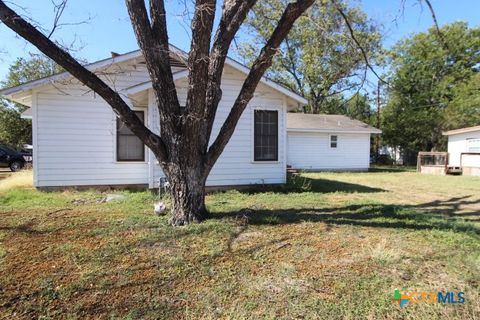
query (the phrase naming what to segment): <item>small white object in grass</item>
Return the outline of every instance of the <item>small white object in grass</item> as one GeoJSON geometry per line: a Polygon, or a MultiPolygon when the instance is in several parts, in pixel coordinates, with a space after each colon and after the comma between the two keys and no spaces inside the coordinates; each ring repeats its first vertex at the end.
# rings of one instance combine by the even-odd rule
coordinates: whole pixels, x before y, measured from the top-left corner
{"type": "Polygon", "coordinates": [[[127,197],[125,195],[117,194],[107,194],[107,195],[104,202],[111,202],[122,201],[126,200],[127,197]]]}
{"type": "Polygon", "coordinates": [[[160,202],[156,202],[154,205],[154,213],[157,215],[164,215],[166,212],[166,206],[163,201],[162,203],[160,200],[160,202]]]}

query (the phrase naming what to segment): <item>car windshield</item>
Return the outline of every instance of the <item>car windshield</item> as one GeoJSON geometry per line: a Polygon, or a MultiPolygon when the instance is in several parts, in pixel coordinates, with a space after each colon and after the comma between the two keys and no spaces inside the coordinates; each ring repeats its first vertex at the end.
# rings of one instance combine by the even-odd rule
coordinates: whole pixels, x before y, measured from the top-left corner
{"type": "Polygon", "coordinates": [[[18,153],[17,151],[11,148],[4,145],[1,145],[0,148],[1,149],[8,153],[18,153]]]}

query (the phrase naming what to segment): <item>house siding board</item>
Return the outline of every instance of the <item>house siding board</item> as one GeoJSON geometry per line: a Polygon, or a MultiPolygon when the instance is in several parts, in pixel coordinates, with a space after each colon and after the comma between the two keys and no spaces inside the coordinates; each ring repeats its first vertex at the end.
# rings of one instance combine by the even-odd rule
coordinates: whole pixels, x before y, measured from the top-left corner
{"type": "Polygon", "coordinates": [[[351,169],[360,170],[364,170],[369,168],[370,145],[370,134],[325,133],[309,132],[292,132],[291,130],[288,134],[288,145],[287,164],[296,169],[313,170],[347,170],[351,169]],[[330,148],[330,135],[334,135],[338,136],[338,148],[330,148]]]}
{"type": "MultiPolygon", "coordinates": [[[[158,186],[159,179],[164,176],[153,154],[149,150],[145,162],[117,162],[115,158],[116,138],[115,116],[110,107],[97,95],[78,84],[66,83],[42,89],[35,96],[36,102],[34,106],[36,129],[35,167],[36,187],[43,187],[109,185],[148,185],[152,187],[158,186]]],[[[284,183],[286,166],[284,152],[286,138],[284,96],[261,83],[252,101],[242,116],[231,140],[212,171],[207,181],[207,185],[214,186],[284,183]],[[279,161],[272,163],[253,163],[252,112],[253,107],[279,109],[279,161]]],[[[241,87],[245,76],[236,71],[228,70],[224,75],[223,90],[223,97],[218,109],[212,135],[216,137],[241,87]]],[[[109,77],[118,91],[148,80],[147,70],[140,68],[109,77]]],[[[148,126],[155,132],[159,132],[158,110],[153,102],[153,95],[150,91],[147,112],[148,126]]],[[[178,92],[181,103],[185,103],[187,82],[178,79],[178,92]]]]}
{"type": "Polygon", "coordinates": [[[449,164],[451,166],[462,166],[461,159],[461,154],[468,152],[467,145],[467,139],[480,139],[480,131],[475,131],[477,132],[472,132],[452,135],[448,136],[448,142],[449,164]]]}

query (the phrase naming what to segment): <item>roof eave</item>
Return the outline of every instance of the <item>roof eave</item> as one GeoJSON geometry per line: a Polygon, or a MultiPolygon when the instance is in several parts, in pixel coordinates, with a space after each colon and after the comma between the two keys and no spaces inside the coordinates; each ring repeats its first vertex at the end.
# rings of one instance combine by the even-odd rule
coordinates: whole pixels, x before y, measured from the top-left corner
{"type": "Polygon", "coordinates": [[[383,131],[377,129],[367,130],[351,130],[347,129],[329,128],[323,129],[303,128],[287,128],[287,131],[296,132],[308,132],[329,133],[355,133],[376,134],[381,134],[382,132],[383,131]]]}
{"type": "Polygon", "coordinates": [[[443,136],[448,136],[462,134],[474,132],[480,132],[480,128],[473,128],[469,129],[460,129],[447,131],[442,133],[443,136]]]}
{"type": "MultiPolygon", "coordinates": [[[[35,80],[26,83],[18,86],[0,90],[0,94],[7,97],[18,92],[26,91],[34,89],[40,86],[62,80],[70,76],[70,72],[65,72],[35,80]]],[[[136,50],[115,57],[109,58],[92,63],[84,66],[91,71],[117,63],[119,63],[140,57],[142,54],[140,50],[136,50]]],[[[308,100],[294,92],[269,79],[266,77],[262,77],[261,82],[283,94],[297,102],[301,106],[308,104],[308,100]]],[[[246,74],[250,72],[249,68],[234,60],[228,57],[227,56],[226,63],[237,70],[246,74]]],[[[170,45],[169,48],[171,53],[184,60],[188,57],[187,53],[177,47],[170,45]]]]}
{"type": "MultiPolygon", "coordinates": [[[[308,100],[302,96],[294,92],[271,80],[264,76],[261,78],[261,82],[296,101],[301,105],[298,106],[303,106],[308,104],[308,100]]],[[[250,73],[250,69],[247,67],[231,58],[227,57],[226,63],[232,67],[246,74],[250,73]]]]}
{"type": "MultiPolygon", "coordinates": [[[[308,100],[293,92],[283,87],[268,79],[269,78],[262,77],[261,82],[293,100],[297,102],[300,106],[308,104],[308,100]]],[[[151,88],[151,81],[147,81],[130,87],[123,90],[123,92],[129,95],[137,93],[151,88]]],[[[245,74],[248,74],[248,68],[240,67],[241,65],[233,60],[229,59],[225,62],[233,68],[245,74]]],[[[173,74],[174,81],[180,80],[180,79],[188,77],[189,71],[187,70],[183,70],[177,72],[173,74]]]]}
{"type": "Polygon", "coordinates": [[[20,114],[20,118],[23,119],[31,119],[29,120],[33,119],[33,114],[32,116],[31,108],[30,108],[26,110],[20,114]]]}
{"type": "MultiPolygon", "coordinates": [[[[71,76],[69,72],[65,71],[65,72],[60,73],[35,80],[22,84],[18,86],[7,88],[0,90],[0,95],[7,97],[18,92],[28,91],[29,90],[64,79],[71,76]]],[[[84,66],[91,71],[96,70],[100,68],[106,67],[113,64],[122,62],[139,57],[141,54],[140,50],[136,50],[125,54],[110,58],[104,59],[84,66]]]]}

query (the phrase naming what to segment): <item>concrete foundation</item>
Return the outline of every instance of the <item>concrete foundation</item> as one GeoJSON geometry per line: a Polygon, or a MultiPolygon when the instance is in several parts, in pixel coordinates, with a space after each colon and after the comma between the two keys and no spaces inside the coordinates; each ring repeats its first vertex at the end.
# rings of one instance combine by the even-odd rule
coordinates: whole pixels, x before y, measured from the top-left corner
{"type": "Polygon", "coordinates": [[[424,174],[441,175],[446,175],[446,170],[445,166],[421,166],[420,168],[420,172],[424,174]]]}
{"type": "Polygon", "coordinates": [[[480,176],[480,167],[463,167],[463,175],[468,176],[480,176]]]}

